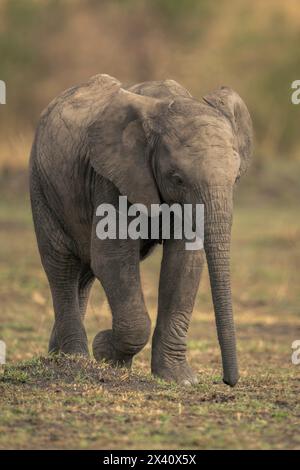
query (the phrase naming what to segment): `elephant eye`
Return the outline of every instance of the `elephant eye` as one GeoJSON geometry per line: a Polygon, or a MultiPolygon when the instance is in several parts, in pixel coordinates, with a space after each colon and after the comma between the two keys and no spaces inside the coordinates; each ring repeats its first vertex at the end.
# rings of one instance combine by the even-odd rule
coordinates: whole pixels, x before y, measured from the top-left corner
{"type": "Polygon", "coordinates": [[[173,173],[172,176],[172,181],[175,185],[179,186],[183,186],[184,184],[184,182],[181,176],[177,173],[173,173]]]}

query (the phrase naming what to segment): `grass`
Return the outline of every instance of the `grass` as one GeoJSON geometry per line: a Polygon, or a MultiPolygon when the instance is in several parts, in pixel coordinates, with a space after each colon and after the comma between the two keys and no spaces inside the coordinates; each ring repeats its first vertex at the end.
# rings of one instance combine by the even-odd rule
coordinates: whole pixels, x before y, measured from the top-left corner
{"type": "MultiPolygon", "coordinates": [[[[300,415],[299,394],[300,384],[299,367],[291,363],[291,343],[300,337],[299,307],[300,303],[299,284],[300,254],[298,242],[300,233],[299,208],[293,203],[280,205],[270,197],[260,204],[246,201],[236,207],[233,234],[232,261],[233,289],[241,379],[236,388],[231,389],[221,384],[220,355],[216,337],[207,271],[204,272],[189,333],[189,360],[201,379],[199,385],[191,388],[185,388],[154,379],[149,373],[150,344],[135,358],[133,371],[111,369],[108,365],[90,360],[65,356],[46,357],[47,344],[53,320],[52,306],[47,282],[39,261],[32,225],[28,200],[11,189],[15,183],[8,180],[3,182],[0,206],[0,338],[7,343],[7,365],[0,368],[0,448],[29,449],[33,448],[132,449],[140,448],[155,449],[225,449],[300,449],[299,425],[300,415]]],[[[98,283],[93,289],[86,322],[90,343],[97,332],[110,326],[110,313],[101,287],[98,283]]],[[[159,250],[141,265],[145,296],[153,324],[155,320],[158,275],[161,252],[159,250]]]]}

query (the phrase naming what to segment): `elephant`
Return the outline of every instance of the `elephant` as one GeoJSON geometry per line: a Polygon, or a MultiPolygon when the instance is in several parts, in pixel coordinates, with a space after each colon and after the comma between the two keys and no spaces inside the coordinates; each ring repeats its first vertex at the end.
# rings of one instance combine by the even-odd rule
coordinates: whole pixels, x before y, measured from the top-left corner
{"type": "Polygon", "coordinates": [[[124,88],[117,79],[105,74],[98,74],[82,84],[68,89],[52,101],[42,113],[36,130],[30,157],[30,191],[33,219],[41,261],[47,276],[52,296],[55,319],[49,343],[49,353],[89,355],[84,319],[90,290],[95,277],[101,282],[112,313],[112,329],[98,332],[93,342],[94,357],[116,366],[131,367],[133,357],[147,344],[151,333],[151,324],[143,296],[140,273],[140,262],[152,252],[160,240],[100,239],[96,236],[96,207],[105,202],[117,206],[119,195],[126,195],[130,204],[142,203],[149,208],[151,204],[172,203],[202,203],[205,215],[204,250],[185,250],[183,240],[172,238],[163,241],[158,296],[158,314],[152,339],[151,370],[154,375],[168,381],[186,385],[197,384],[199,379],[187,363],[187,334],[205,258],[207,262],[223,369],[223,383],[233,387],[239,379],[231,292],[230,253],[233,206],[233,192],[236,182],[248,169],[253,151],[253,134],[251,118],[244,102],[236,92],[225,86],[209,93],[200,100],[195,98],[182,86],[173,80],[151,81],[124,88]]]}

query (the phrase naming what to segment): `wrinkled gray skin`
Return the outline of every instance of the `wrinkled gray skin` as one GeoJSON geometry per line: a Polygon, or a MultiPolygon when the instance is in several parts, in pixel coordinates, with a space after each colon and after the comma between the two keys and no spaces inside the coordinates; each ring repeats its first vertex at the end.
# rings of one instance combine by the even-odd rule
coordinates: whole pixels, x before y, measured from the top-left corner
{"type": "MultiPolygon", "coordinates": [[[[117,80],[106,75],[97,75],[87,82],[66,91],[51,103],[41,116],[32,150],[30,168],[31,201],[35,227],[41,258],[51,288],[55,314],[55,320],[48,351],[88,355],[87,337],[83,323],[90,289],[95,278],[100,281],[105,291],[112,313],[112,329],[98,333],[93,344],[94,357],[98,360],[103,359],[130,367],[133,358],[147,343],[150,333],[150,320],[145,306],[140,279],[140,261],[150,253],[157,241],[111,240],[102,241],[96,237],[96,207],[103,202],[118,205],[119,194],[126,195],[131,203],[153,204],[162,202],[205,203],[205,250],[209,271],[219,341],[221,349],[225,383],[234,386],[238,380],[235,333],[232,310],[230,271],[230,238],[232,219],[232,195],[235,182],[247,169],[252,154],[252,130],[250,116],[241,98],[229,88],[220,88],[198,101],[175,81],[146,82],[125,90],[117,80]]],[[[152,343],[152,372],[159,377],[185,384],[193,384],[198,381],[186,361],[186,336],[203,265],[203,251],[189,251],[184,249],[184,240],[170,240],[164,241],[159,290],[158,315],[152,343]]]]}

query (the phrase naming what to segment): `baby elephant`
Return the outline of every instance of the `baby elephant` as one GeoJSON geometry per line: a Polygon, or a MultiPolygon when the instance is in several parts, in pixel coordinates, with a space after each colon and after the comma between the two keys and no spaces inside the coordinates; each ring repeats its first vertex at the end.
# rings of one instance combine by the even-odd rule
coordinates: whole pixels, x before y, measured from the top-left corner
{"type": "MultiPolygon", "coordinates": [[[[173,80],[146,82],[125,90],[118,80],[107,75],[96,75],[85,83],[67,90],[49,104],[41,116],[32,149],[30,164],[30,187],[33,218],[41,259],[50,284],[55,314],[55,320],[49,344],[49,352],[88,355],[87,337],[83,323],[90,289],[95,278],[100,281],[105,291],[112,313],[112,329],[98,333],[93,343],[94,357],[130,367],[133,357],[148,343],[151,327],[142,292],[139,265],[157,243],[158,239],[101,239],[95,234],[99,218],[95,213],[100,204],[110,204],[117,208],[120,194],[127,197],[130,204],[143,203],[148,209],[153,203],[204,204],[204,249],[208,265],[219,341],[221,349],[225,384],[233,386],[239,381],[231,293],[230,268],[230,245],[233,203],[233,189],[236,181],[248,168],[252,152],[252,124],[247,108],[237,93],[225,86],[212,92],[200,100],[193,98],[187,90],[173,80]]],[[[164,379],[184,384],[198,383],[186,360],[186,337],[203,265],[203,250],[186,250],[185,240],[174,237],[164,240],[160,277],[157,321],[152,340],[152,373],[164,379]]]]}

